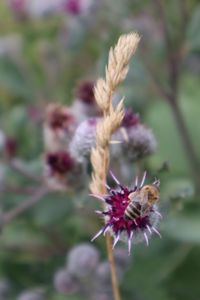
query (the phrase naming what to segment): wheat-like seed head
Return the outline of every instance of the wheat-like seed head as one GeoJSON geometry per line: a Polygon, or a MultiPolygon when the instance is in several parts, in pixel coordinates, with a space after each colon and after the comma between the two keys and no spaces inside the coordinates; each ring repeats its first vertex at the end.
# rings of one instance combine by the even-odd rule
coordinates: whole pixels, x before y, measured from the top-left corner
{"type": "Polygon", "coordinates": [[[97,126],[96,135],[96,147],[92,150],[91,157],[91,161],[93,168],[92,181],[90,188],[93,193],[105,193],[105,185],[104,185],[108,168],[109,160],[109,145],[112,135],[120,126],[124,116],[123,99],[122,99],[115,109],[112,104],[112,96],[117,87],[126,77],[129,67],[129,63],[131,58],[135,52],[140,39],[138,33],[129,33],[131,34],[122,35],[119,39],[115,47],[109,50],[108,64],[105,70],[105,79],[100,78],[97,82],[95,88],[95,98],[98,105],[102,111],[104,116],[97,126]]]}

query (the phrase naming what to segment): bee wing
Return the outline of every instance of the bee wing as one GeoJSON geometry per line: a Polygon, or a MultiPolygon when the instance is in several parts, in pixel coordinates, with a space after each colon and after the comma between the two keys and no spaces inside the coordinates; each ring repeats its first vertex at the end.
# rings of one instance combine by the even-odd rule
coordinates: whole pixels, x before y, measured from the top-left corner
{"type": "Polygon", "coordinates": [[[139,202],[140,202],[140,198],[141,198],[138,192],[134,192],[130,194],[129,197],[130,201],[139,202]]]}
{"type": "Polygon", "coordinates": [[[148,201],[148,194],[147,193],[143,193],[143,195],[141,195],[140,200],[141,198],[140,203],[141,205],[145,205],[148,201]]]}
{"type": "Polygon", "coordinates": [[[134,193],[136,194],[132,195],[130,199],[135,202],[137,202],[141,204],[142,200],[142,198],[140,194],[138,193],[134,193]]]}

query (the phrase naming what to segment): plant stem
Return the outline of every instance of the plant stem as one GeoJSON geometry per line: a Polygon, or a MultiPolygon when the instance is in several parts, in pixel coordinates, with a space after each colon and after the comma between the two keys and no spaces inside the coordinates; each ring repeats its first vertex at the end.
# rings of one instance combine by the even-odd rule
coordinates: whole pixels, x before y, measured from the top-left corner
{"type": "Polygon", "coordinates": [[[117,275],[116,270],[115,262],[114,259],[112,247],[112,238],[109,232],[108,234],[107,232],[106,237],[106,242],[108,258],[110,265],[111,273],[112,285],[114,297],[115,300],[121,300],[119,288],[117,275]]]}
{"type": "MultiPolygon", "coordinates": [[[[111,275],[112,287],[114,298],[114,300],[121,300],[120,292],[119,288],[117,275],[116,270],[115,262],[113,253],[112,242],[112,237],[110,233],[108,232],[105,237],[106,241],[106,243],[107,255],[110,266],[111,275]]],[[[106,180],[106,176],[108,168],[109,162],[109,151],[107,147],[104,154],[102,164],[104,172],[103,177],[101,189],[102,194],[106,194],[107,191],[105,186],[106,180]]]]}
{"type": "Polygon", "coordinates": [[[181,111],[178,100],[178,94],[180,74],[180,67],[183,59],[182,50],[184,44],[188,20],[189,20],[188,6],[188,2],[185,0],[180,0],[180,5],[182,28],[182,32],[180,32],[180,46],[176,49],[174,49],[168,26],[168,21],[166,17],[164,4],[164,0],[154,0],[155,7],[160,15],[165,45],[167,54],[166,59],[168,69],[169,91],[165,89],[157,78],[153,69],[147,63],[148,70],[153,76],[153,80],[159,92],[170,106],[172,111],[173,116],[183,144],[184,150],[188,160],[195,184],[196,190],[200,194],[200,179],[199,162],[192,143],[188,129],[185,122],[184,117],[181,111]]]}
{"type": "Polygon", "coordinates": [[[191,171],[192,172],[195,183],[196,189],[199,193],[200,191],[200,173],[199,162],[195,152],[193,146],[184,118],[179,105],[178,101],[171,101],[169,102],[174,118],[175,122],[180,134],[186,155],[188,157],[188,161],[190,165],[191,171]]]}
{"type": "Polygon", "coordinates": [[[43,197],[49,193],[49,189],[46,187],[40,187],[42,188],[38,189],[36,193],[31,197],[27,200],[26,200],[21,203],[16,207],[7,212],[3,215],[3,225],[7,224],[8,223],[16,217],[30,208],[35,204],[40,201],[43,197]]]}

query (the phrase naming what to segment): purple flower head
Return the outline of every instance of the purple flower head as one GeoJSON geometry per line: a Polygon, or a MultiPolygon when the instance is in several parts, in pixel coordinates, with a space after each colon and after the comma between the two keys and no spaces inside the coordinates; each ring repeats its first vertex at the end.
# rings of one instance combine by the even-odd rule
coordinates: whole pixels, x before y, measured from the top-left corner
{"type": "Polygon", "coordinates": [[[24,12],[25,8],[25,0],[10,0],[9,3],[10,7],[14,12],[19,13],[24,12]]]}
{"type": "Polygon", "coordinates": [[[136,125],[140,123],[139,115],[135,113],[130,109],[126,109],[125,112],[124,119],[123,117],[122,123],[122,127],[128,128],[136,125]]]}
{"type": "Polygon", "coordinates": [[[18,145],[16,139],[12,137],[6,137],[4,148],[5,154],[8,159],[9,159],[15,156],[17,151],[17,147],[18,145]]]}
{"type": "Polygon", "coordinates": [[[98,119],[96,118],[89,118],[81,123],[77,128],[70,144],[70,151],[77,160],[81,160],[84,158],[88,158],[91,152],[92,147],[95,145],[96,139],[96,127],[98,119]]]}
{"type": "Polygon", "coordinates": [[[75,279],[66,268],[65,268],[57,271],[54,276],[54,286],[58,292],[65,294],[71,294],[76,293],[79,289],[79,283],[76,278],[75,279]]]}
{"type": "Polygon", "coordinates": [[[97,265],[99,261],[99,253],[97,249],[93,246],[90,244],[84,243],[82,243],[72,248],[68,255],[67,260],[67,268],[70,273],[71,274],[77,278],[82,279],[80,278],[85,278],[93,275],[96,269],[97,265]]]}
{"type": "Polygon", "coordinates": [[[74,122],[74,117],[67,108],[58,104],[49,104],[49,106],[47,108],[46,117],[46,121],[53,130],[59,129],[63,129],[68,130],[74,122]]]}
{"type": "Polygon", "coordinates": [[[92,81],[84,81],[80,82],[77,88],[76,92],[76,96],[79,100],[88,105],[93,105],[95,104],[94,89],[94,82],[92,81]]]}
{"type": "MultiPolygon", "coordinates": [[[[92,241],[102,234],[104,234],[108,231],[110,231],[114,238],[113,249],[117,243],[120,239],[123,240],[128,241],[128,248],[130,254],[131,246],[132,242],[137,243],[145,240],[148,246],[149,241],[148,239],[153,233],[157,233],[160,237],[160,233],[157,231],[156,227],[161,216],[157,208],[157,205],[152,203],[149,207],[147,203],[149,195],[149,190],[145,195],[145,200],[144,197],[144,188],[148,187],[146,184],[144,187],[145,176],[146,178],[146,171],[140,183],[139,184],[138,179],[136,176],[135,185],[131,188],[121,185],[117,178],[111,173],[113,178],[117,184],[118,187],[115,189],[109,188],[107,195],[92,195],[98,198],[104,202],[106,206],[105,212],[97,211],[97,213],[103,215],[105,219],[105,225],[95,236],[92,241]],[[133,208],[134,214],[133,212],[134,218],[127,218],[127,208],[130,204],[131,202],[135,208],[133,208]],[[134,192],[135,197],[131,198],[134,192]]],[[[150,186],[159,193],[158,191],[159,187],[159,181],[155,180],[150,186]]]]}
{"type": "Polygon", "coordinates": [[[72,170],[75,164],[74,160],[73,159],[69,154],[68,152],[64,151],[58,151],[54,153],[48,153],[46,157],[46,162],[50,169],[51,176],[52,175],[57,175],[55,174],[61,175],[61,176],[66,174],[72,170]]]}
{"type": "Polygon", "coordinates": [[[63,4],[63,6],[64,10],[73,15],[79,15],[81,12],[80,0],[65,0],[63,4]]]}

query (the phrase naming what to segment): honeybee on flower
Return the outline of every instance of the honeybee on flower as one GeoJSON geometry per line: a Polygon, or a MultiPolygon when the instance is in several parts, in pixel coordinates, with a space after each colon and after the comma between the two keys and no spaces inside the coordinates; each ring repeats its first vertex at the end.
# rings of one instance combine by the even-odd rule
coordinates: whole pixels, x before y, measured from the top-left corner
{"type": "Polygon", "coordinates": [[[92,196],[96,197],[105,203],[106,207],[105,211],[95,211],[105,217],[105,225],[94,237],[92,241],[102,234],[104,234],[109,230],[113,237],[113,249],[119,240],[124,240],[128,242],[128,251],[130,255],[132,243],[137,243],[145,240],[146,244],[149,245],[149,237],[154,233],[162,237],[156,227],[159,221],[162,216],[158,210],[157,203],[160,198],[160,191],[159,193],[160,180],[155,180],[152,184],[144,185],[146,177],[146,171],[144,174],[140,182],[139,181],[137,176],[135,180],[134,186],[130,188],[122,185],[111,171],[111,175],[117,185],[117,189],[113,189],[108,186],[108,195],[102,195],[92,194],[92,196]]]}

